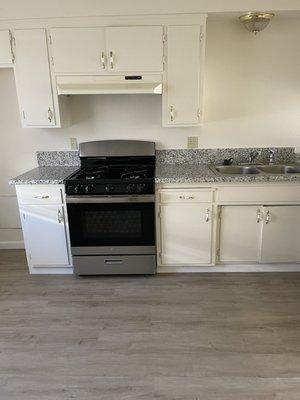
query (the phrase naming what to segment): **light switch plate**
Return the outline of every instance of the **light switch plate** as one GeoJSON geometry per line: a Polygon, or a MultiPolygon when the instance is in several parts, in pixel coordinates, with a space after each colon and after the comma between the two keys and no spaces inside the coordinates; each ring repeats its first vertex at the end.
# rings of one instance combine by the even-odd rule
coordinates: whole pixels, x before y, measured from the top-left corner
{"type": "Polygon", "coordinates": [[[187,148],[190,149],[197,149],[198,147],[198,136],[191,136],[187,138],[187,148]]]}
{"type": "Polygon", "coordinates": [[[70,144],[71,150],[78,150],[78,145],[77,138],[70,138],[70,144]]]}

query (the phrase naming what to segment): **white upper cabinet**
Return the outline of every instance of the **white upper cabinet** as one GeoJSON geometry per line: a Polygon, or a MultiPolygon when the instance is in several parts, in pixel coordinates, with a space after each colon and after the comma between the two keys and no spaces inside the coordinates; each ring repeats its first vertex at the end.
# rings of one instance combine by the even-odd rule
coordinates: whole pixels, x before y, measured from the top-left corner
{"type": "MultiPolygon", "coordinates": [[[[74,78],[72,92],[74,94],[85,85],[87,95],[96,87],[99,76],[117,76],[124,80],[124,75],[143,75],[135,80],[143,79],[143,84],[152,79],[150,75],[157,75],[154,82],[163,87],[155,94],[162,94],[162,124],[166,127],[186,127],[200,125],[202,116],[202,103],[205,25],[206,16],[200,14],[184,18],[184,23],[181,16],[167,16],[160,18],[158,23],[156,18],[132,17],[116,19],[99,19],[100,26],[89,26],[94,22],[86,20],[87,27],[75,26],[78,22],[75,18],[73,27],[70,20],[67,27],[58,27],[40,28],[40,22],[29,29],[12,29],[12,37],[9,30],[0,30],[0,67],[15,65],[15,74],[20,111],[23,127],[49,128],[69,125],[68,110],[68,98],[62,95],[71,93],[58,87],[58,81],[74,78]],[[82,85],[78,90],[77,81],[82,85]]],[[[127,78],[125,87],[130,86],[127,78]]],[[[134,90],[130,93],[139,93],[134,90]]]]}
{"type": "Polygon", "coordinates": [[[24,127],[50,127],[55,126],[55,118],[51,79],[47,43],[46,33],[44,29],[30,29],[26,30],[15,30],[14,33],[16,45],[16,52],[15,75],[19,103],[22,122],[24,127]]]}
{"type": "Polygon", "coordinates": [[[203,42],[203,32],[205,28],[204,24],[202,25],[180,26],[169,26],[167,29],[167,39],[166,46],[167,48],[165,89],[164,94],[164,109],[163,122],[164,126],[193,126],[197,125],[201,122],[202,104],[202,90],[203,62],[204,51],[203,42]]]}
{"type": "Polygon", "coordinates": [[[50,30],[50,40],[52,44],[52,54],[55,72],[59,74],[70,73],[100,74],[110,72],[143,72],[162,71],[163,67],[163,28],[160,26],[132,26],[128,27],[115,27],[67,28],[56,28],[50,30]]]}
{"type": "Polygon", "coordinates": [[[13,56],[11,44],[11,35],[9,30],[0,30],[0,67],[5,67],[9,66],[13,64],[13,56]]]}
{"type": "Polygon", "coordinates": [[[163,71],[163,28],[160,26],[128,26],[126,27],[110,27],[106,28],[106,44],[108,59],[108,66],[110,71],[121,72],[121,71],[136,72],[146,72],[163,71]]]}
{"type": "Polygon", "coordinates": [[[56,28],[50,30],[50,38],[54,68],[55,73],[99,73],[107,71],[107,61],[104,28],[100,27],[91,27],[89,28],[56,28]]]}

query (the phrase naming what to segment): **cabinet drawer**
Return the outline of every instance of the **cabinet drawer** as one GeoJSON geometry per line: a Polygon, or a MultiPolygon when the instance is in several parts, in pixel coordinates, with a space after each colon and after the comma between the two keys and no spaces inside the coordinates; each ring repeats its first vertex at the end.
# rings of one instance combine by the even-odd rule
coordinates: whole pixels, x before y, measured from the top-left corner
{"type": "Polygon", "coordinates": [[[270,186],[267,185],[263,186],[227,187],[222,187],[218,189],[217,194],[217,203],[235,203],[240,202],[255,203],[260,202],[258,203],[270,202],[274,203],[283,202],[300,202],[300,185],[292,185],[286,186],[282,185],[270,186]]]}
{"type": "Polygon", "coordinates": [[[39,204],[59,204],[63,203],[63,185],[22,185],[18,186],[17,184],[16,188],[18,199],[19,204],[26,204],[30,205],[39,204]]]}
{"type": "Polygon", "coordinates": [[[213,201],[213,190],[199,189],[200,190],[191,189],[181,190],[167,189],[160,191],[160,197],[159,199],[161,203],[209,203],[213,201]]]}

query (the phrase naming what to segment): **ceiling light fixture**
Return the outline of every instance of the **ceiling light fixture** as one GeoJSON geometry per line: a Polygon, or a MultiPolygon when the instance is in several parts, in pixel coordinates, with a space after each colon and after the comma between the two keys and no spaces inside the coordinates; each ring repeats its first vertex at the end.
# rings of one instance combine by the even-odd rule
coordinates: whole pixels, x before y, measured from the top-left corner
{"type": "Polygon", "coordinates": [[[266,28],[269,24],[271,19],[273,18],[275,14],[274,13],[264,12],[250,12],[246,14],[239,17],[240,22],[242,23],[247,30],[255,34],[255,35],[259,32],[266,28]]]}

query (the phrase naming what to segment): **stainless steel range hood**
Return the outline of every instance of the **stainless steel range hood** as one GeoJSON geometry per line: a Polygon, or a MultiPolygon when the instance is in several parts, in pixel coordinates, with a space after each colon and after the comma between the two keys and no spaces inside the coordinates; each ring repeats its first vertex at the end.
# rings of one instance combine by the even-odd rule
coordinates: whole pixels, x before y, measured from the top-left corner
{"type": "Polygon", "coordinates": [[[90,94],[162,94],[162,76],[159,74],[154,74],[152,75],[118,75],[96,76],[58,76],[56,79],[58,94],[61,95],[90,94]]]}

